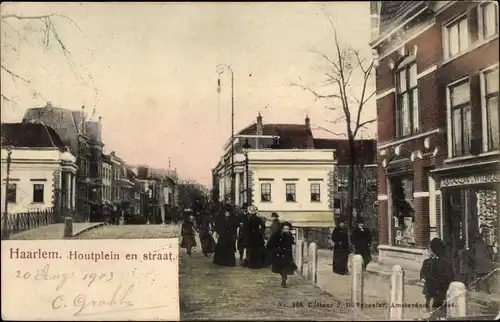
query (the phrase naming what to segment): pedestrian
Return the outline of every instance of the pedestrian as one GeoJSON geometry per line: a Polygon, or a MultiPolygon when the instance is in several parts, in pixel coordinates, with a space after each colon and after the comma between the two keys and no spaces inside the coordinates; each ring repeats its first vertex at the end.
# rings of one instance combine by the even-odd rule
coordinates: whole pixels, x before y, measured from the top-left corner
{"type": "Polygon", "coordinates": [[[345,226],[345,218],[340,218],[338,222],[338,226],[336,226],[331,235],[331,239],[333,243],[334,248],[332,268],[334,273],[342,275],[348,274],[348,259],[350,251],[348,234],[347,230],[345,226]]]}
{"type": "Polygon", "coordinates": [[[476,281],[476,291],[480,292],[484,287],[487,294],[491,294],[488,275],[491,273],[492,269],[491,257],[492,253],[491,249],[484,240],[485,234],[484,232],[481,232],[475,239],[472,245],[472,255],[474,270],[476,281]]]}
{"type": "Polygon", "coordinates": [[[454,277],[453,265],[446,255],[446,246],[440,238],[436,237],[431,241],[429,251],[430,257],[423,262],[420,274],[424,284],[423,293],[426,299],[426,304],[432,307],[432,318],[440,318],[446,316],[446,293],[454,277]],[[431,301],[433,305],[429,305],[431,301]]]}
{"type": "Polygon", "coordinates": [[[218,237],[217,243],[215,249],[213,263],[217,265],[234,267],[236,264],[235,254],[236,250],[236,245],[238,221],[230,205],[226,205],[225,212],[217,218],[215,227],[218,237]]]}
{"type": "Polygon", "coordinates": [[[212,231],[213,231],[210,218],[207,213],[201,217],[203,218],[202,219],[199,228],[199,233],[200,241],[202,248],[202,252],[205,257],[208,257],[208,254],[212,254],[215,250],[215,241],[213,237],[212,236],[212,231]]]}
{"type": "Polygon", "coordinates": [[[358,226],[353,230],[351,238],[351,242],[354,247],[354,253],[363,256],[363,269],[367,269],[366,268],[371,259],[371,254],[370,249],[372,241],[372,235],[369,229],[364,227],[364,222],[362,218],[358,214],[356,222],[358,226]]]}
{"type": "Polygon", "coordinates": [[[279,219],[279,215],[275,212],[273,212],[271,216],[273,220],[271,226],[270,231],[271,229],[270,237],[281,230],[281,223],[279,219]]]}
{"type": "Polygon", "coordinates": [[[247,260],[247,267],[255,269],[263,268],[265,265],[265,244],[264,240],[265,224],[261,218],[257,216],[258,211],[257,207],[252,205],[248,207],[249,218],[246,224],[245,233],[245,243],[247,254],[246,258],[247,260]]]}
{"type": "Polygon", "coordinates": [[[192,253],[192,247],[196,246],[195,233],[194,216],[187,216],[183,223],[181,229],[182,240],[180,246],[182,248],[186,248],[187,252],[187,253],[190,257],[192,253]]]}
{"type": "Polygon", "coordinates": [[[293,235],[291,233],[292,225],[288,222],[283,222],[279,232],[271,236],[267,244],[267,248],[272,254],[272,265],[271,269],[273,273],[281,274],[281,286],[285,288],[287,287],[287,279],[289,275],[293,275],[297,267],[293,260],[292,245],[295,244],[293,235]]]}
{"type": "Polygon", "coordinates": [[[245,227],[244,226],[244,222],[240,222],[239,224],[237,242],[237,248],[238,250],[240,263],[243,263],[243,258],[245,250],[244,237],[244,231],[245,227]]]}

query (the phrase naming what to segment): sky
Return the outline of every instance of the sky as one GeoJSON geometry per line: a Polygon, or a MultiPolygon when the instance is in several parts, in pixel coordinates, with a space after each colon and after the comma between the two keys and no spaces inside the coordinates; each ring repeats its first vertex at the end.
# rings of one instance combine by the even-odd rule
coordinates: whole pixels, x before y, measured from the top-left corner
{"type": "MultiPolygon", "coordinates": [[[[365,58],[371,60],[369,2],[287,3],[5,3],[1,5],[2,25],[2,66],[20,77],[14,77],[2,68],[1,81],[1,116],[2,122],[20,122],[26,109],[44,106],[49,100],[54,106],[77,110],[83,105],[89,114],[102,117],[103,137],[106,152],[114,151],[129,164],[148,164],[154,167],[168,168],[169,160],[182,179],[195,180],[207,186],[211,186],[211,170],[220,159],[223,146],[231,136],[231,90],[230,75],[226,70],[221,76],[221,92],[217,93],[217,64],[229,64],[234,71],[235,131],[239,130],[254,122],[259,111],[265,123],[304,123],[305,115],[309,115],[313,128],[323,127],[335,132],[345,132],[345,124],[328,122],[337,118],[338,114],[327,109],[325,105],[338,105],[338,102],[318,100],[310,93],[290,84],[297,83],[328,94],[321,85],[327,70],[323,59],[312,50],[332,56],[334,52],[333,30],[328,17],[333,21],[342,48],[353,47],[365,58]],[[44,44],[45,26],[43,19],[17,19],[9,14],[26,17],[51,14],[51,20],[65,51],[54,37],[44,44]]],[[[377,115],[374,99],[367,104],[363,118],[373,118],[377,115]]],[[[332,137],[331,133],[313,130],[315,137],[332,137]]],[[[358,74],[353,80],[353,87],[363,85],[358,74]]],[[[373,124],[364,135],[374,136],[375,128],[373,124]]],[[[370,80],[370,90],[375,88],[370,80]]]]}

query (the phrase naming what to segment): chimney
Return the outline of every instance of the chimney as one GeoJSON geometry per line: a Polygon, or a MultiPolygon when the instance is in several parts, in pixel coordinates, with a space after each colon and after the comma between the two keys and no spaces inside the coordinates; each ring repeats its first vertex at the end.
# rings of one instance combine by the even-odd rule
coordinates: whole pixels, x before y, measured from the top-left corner
{"type": "Polygon", "coordinates": [[[102,143],[102,121],[101,123],[102,118],[100,115],[98,118],[98,141],[102,143]]]}
{"type": "Polygon", "coordinates": [[[51,108],[52,107],[52,103],[49,101],[47,102],[45,107],[47,108],[51,108]]]}
{"type": "Polygon", "coordinates": [[[263,135],[263,126],[262,117],[259,111],[257,118],[257,135],[263,135]]]}
{"type": "Polygon", "coordinates": [[[309,119],[308,115],[306,115],[305,122],[305,124],[309,130],[311,128],[310,125],[310,117],[309,119]]]}

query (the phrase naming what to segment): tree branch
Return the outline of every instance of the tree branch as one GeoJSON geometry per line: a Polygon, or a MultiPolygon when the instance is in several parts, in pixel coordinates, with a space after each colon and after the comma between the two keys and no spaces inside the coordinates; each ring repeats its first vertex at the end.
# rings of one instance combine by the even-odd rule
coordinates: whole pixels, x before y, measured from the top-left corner
{"type": "Polygon", "coordinates": [[[0,65],[1,69],[2,69],[8,73],[13,77],[21,80],[27,83],[30,83],[30,81],[14,73],[8,69],[3,65],[0,65]]]}
{"type": "Polygon", "coordinates": [[[328,129],[321,126],[315,125],[314,128],[320,130],[324,131],[337,136],[346,136],[346,134],[344,133],[340,133],[334,132],[328,129]]]}
{"type": "Polygon", "coordinates": [[[308,91],[313,94],[316,98],[317,99],[339,98],[340,98],[340,96],[336,94],[332,94],[324,95],[320,94],[309,87],[302,85],[294,83],[290,83],[290,86],[300,87],[302,89],[308,91]]]}
{"type": "Polygon", "coordinates": [[[8,101],[6,102],[10,102],[12,101],[3,94],[0,94],[3,100],[8,101]]]}

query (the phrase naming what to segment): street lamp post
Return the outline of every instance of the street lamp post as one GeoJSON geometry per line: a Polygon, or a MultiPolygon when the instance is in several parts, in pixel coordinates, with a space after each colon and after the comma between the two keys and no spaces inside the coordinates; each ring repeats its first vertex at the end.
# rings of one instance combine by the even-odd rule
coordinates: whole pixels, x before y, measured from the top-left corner
{"type": "Polygon", "coordinates": [[[248,140],[247,138],[243,147],[242,146],[245,157],[245,170],[246,180],[245,178],[246,184],[245,190],[246,192],[246,201],[248,205],[252,205],[251,195],[252,197],[249,181],[249,166],[248,151],[250,147],[248,140]]]}
{"type": "Polygon", "coordinates": [[[8,204],[9,202],[8,197],[10,181],[10,176],[11,156],[13,148],[14,147],[8,146],[7,149],[7,160],[6,177],[5,182],[6,180],[5,191],[4,209],[3,228],[3,236],[5,239],[8,238],[9,233],[8,226],[8,204]]]}
{"type": "Polygon", "coordinates": [[[231,170],[230,183],[231,201],[233,205],[235,203],[235,199],[234,174],[235,174],[234,169],[234,74],[232,68],[228,65],[224,64],[220,64],[216,67],[216,71],[219,75],[218,82],[218,92],[220,92],[220,75],[224,72],[224,68],[230,71],[231,75],[231,170]]]}

